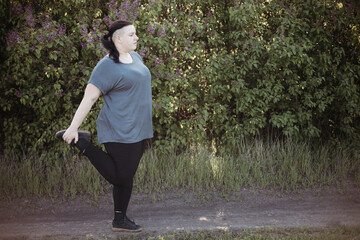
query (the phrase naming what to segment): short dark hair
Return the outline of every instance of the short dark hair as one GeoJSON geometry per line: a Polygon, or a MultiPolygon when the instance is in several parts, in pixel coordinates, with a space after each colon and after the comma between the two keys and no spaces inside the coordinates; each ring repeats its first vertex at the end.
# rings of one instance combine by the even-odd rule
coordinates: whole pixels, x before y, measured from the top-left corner
{"type": "Polygon", "coordinates": [[[111,25],[108,30],[108,33],[103,36],[102,35],[101,41],[103,45],[109,52],[109,57],[116,63],[120,63],[119,58],[120,55],[115,46],[115,45],[112,40],[113,33],[117,30],[130,25],[134,25],[130,22],[126,21],[119,20],[121,21],[116,21],[113,23],[111,25]]]}

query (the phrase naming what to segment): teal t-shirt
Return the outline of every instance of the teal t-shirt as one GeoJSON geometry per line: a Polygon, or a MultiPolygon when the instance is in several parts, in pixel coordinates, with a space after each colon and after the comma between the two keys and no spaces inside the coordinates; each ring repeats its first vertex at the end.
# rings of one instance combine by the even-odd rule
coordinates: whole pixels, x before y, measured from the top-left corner
{"type": "Polygon", "coordinates": [[[92,73],[88,82],[99,88],[103,95],[104,103],[97,119],[97,134],[99,144],[109,142],[133,143],[153,137],[152,120],[152,104],[151,81],[151,75],[149,69],[144,65],[140,56],[135,52],[130,52],[133,62],[128,64],[120,63],[116,63],[108,56],[106,56],[98,62],[92,73]]]}

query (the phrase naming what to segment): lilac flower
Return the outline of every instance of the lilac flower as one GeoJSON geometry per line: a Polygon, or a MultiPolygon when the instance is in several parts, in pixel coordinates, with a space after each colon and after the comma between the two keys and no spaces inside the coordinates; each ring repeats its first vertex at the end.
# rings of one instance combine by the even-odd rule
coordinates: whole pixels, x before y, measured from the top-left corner
{"type": "Polygon", "coordinates": [[[72,51],[72,50],[74,46],[74,45],[72,42],[71,44],[67,46],[67,51],[72,51]]]}
{"type": "Polygon", "coordinates": [[[137,18],[138,14],[138,8],[140,4],[140,0],[134,0],[132,6],[133,11],[130,12],[130,20],[133,21],[137,18]]]}
{"type": "Polygon", "coordinates": [[[11,12],[16,16],[22,14],[24,12],[23,7],[19,4],[18,4],[11,2],[11,12]]]}
{"type": "Polygon", "coordinates": [[[177,70],[174,76],[175,77],[179,77],[182,73],[182,71],[181,70],[177,70]]]}
{"type": "Polygon", "coordinates": [[[6,37],[6,41],[8,45],[16,44],[20,44],[24,41],[23,40],[20,36],[17,30],[16,29],[14,30],[9,31],[6,37]]]}
{"type": "MultiPolygon", "coordinates": [[[[115,14],[115,15],[117,19],[133,21],[137,18],[138,14],[138,9],[140,2],[139,0],[134,0],[131,4],[130,0],[126,0],[122,2],[121,6],[118,8],[117,4],[118,3],[113,0],[111,0],[108,4],[108,9],[115,14]]],[[[105,19],[105,21],[109,23],[108,19],[105,19]]]]}
{"type": "Polygon", "coordinates": [[[153,34],[155,30],[156,26],[156,24],[151,24],[153,25],[148,24],[147,34],[148,33],[149,34],[153,34]]]}
{"type": "Polygon", "coordinates": [[[128,12],[126,11],[131,11],[131,5],[129,0],[127,0],[122,3],[120,8],[125,11],[128,12]]]}
{"type": "Polygon", "coordinates": [[[213,16],[211,10],[209,10],[205,19],[204,24],[204,25],[208,23],[212,17],[213,16]]]}
{"type": "Polygon", "coordinates": [[[28,26],[33,27],[36,25],[36,21],[33,17],[33,13],[30,5],[26,7],[25,10],[25,18],[27,22],[28,26]]]}
{"type": "Polygon", "coordinates": [[[81,41],[80,43],[82,48],[84,48],[88,45],[86,44],[88,43],[84,42],[81,41]]]}
{"type": "Polygon", "coordinates": [[[101,45],[100,50],[101,54],[104,56],[108,54],[105,48],[101,45]]]}
{"type": "Polygon", "coordinates": [[[61,91],[60,90],[56,92],[55,95],[56,96],[62,97],[63,95],[61,91]]]}
{"type": "Polygon", "coordinates": [[[155,65],[158,66],[162,64],[162,60],[161,59],[157,57],[155,60],[155,65]]]}
{"type": "Polygon", "coordinates": [[[23,93],[21,89],[17,90],[15,90],[15,95],[16,97],[21,98],[23,95],[23,93]]]}
{"type": "Polygon", "coordinates": [[[46,30],[50,30],[52,27],[52,22],[47,19],[47,21],[43,21],[42,24],[43,29],[46,30]]]}
{"type": "Polygon", "coordinates": [[[92,29],[97,30],[99,30],[100,26],[100,22],[99,19],[96,19],[96,20],[92,22],[92,29]]]}
{"type": "Polygon", "coordinates": [[[152,5],[152,4],[156,4],[158,0],[149,0],[149,4],[152,5]]]}
{"type": "Polygon", "coordinates": [[[157,109],[162,109],[162,106],[156,101],[155,100],[155,105],[157,109]]]}
{"type": "Polygon", "coordinates": [[[64,24],[60,24],[62,25],[58,24],[59,31],[58,32],[59,36],[61,37],[65,35],[66,31],[66,25],[64,24]]]}
{"type": "Polygon", "coordinates": [[[162,37],[166,37],[167,36],[166,31],[166,27],[165,26],[160,30],[159,31],[159,35],[162,37]]]}
{"type": "Polygon", "coordinates": [[[45,32],[41,31],[39,36],[35,38],[40,42],[43,42],[44,40],[44,33],[45,32]]]}
{"type": "Polygon", "coordinates": [[[113,22],[110,17],[106,15],[104,18],[104,22],[105,22],[107,26],[110,26],[113,22]]]}
{"type": "Polygon", "coordinates": [[[86,37],[87,35],[88,37],[88,31],[86,25],[82,25],[84,26],[80,27],[80,31],[81,35],[86,37]]]}
{"type": "Polygon", "coordinates": [[[117,2],[116,2],[113,0],[111,0],[108,4],[108,9],[111,9],[109,10],[114,9],[117,7],[117,2]]]}
{"type": "Polygon", "coordinates": [[[57,30],[52,31],[50,34],[47,34],[48,40],[49,41],[54,41],[57,36],[57,30]]]}
{"type": "Polygon", "coordinates": [[[143,48],[139,50],[139,54],[143,59],[146,55],[146,51],[147,52],[145,48],[143,48]]]}

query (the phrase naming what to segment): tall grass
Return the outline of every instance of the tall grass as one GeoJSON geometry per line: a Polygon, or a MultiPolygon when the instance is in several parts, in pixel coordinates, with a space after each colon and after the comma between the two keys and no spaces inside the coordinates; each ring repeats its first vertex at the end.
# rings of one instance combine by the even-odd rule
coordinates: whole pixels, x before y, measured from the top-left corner
{"type": "MultiPolygon", "coordinates": [[[[325,145],[314,147],[307,143],[303,143],[287,141],[269,142],[255,140],[250,142],[243,141],[239,143],[237,149],[231,154],[219,154],[216,150],[198,146],[190,148],[180,154],[170,153],[160,153],[155,149],[148,149],[144,155],[135,178],[135,184],[137,192],[160,192],[172,189],[184,189],[196,191],[219,190],[225,192],[238,191],[244,187],[268,188],[275,187],[287,191],[294,191],[304,188],[326,185],[351,178],[360,186],[360,161],[358,157],[354,157],[349,150],[337,149],[325,145]]],[[[0,196],[18,197],[30,195],[58,197],[59,195],[72,196],[79,194],[89,194],[97,198],[98,195],[109,191],[110,187],[85,157],[81,157],[65,152],[33,154],[19,157],[9,155],[1,157],[0,173],[0,196]]]]}
{"type": "Polygon", "coordinates": [[[62,194],[62,195],[74,197],[78,194],[88,194],[92,195],[96,198],[107,189],[103,180],[93,166],[85,159],[80,159],[77,154],[74,156],[67,152],[58,153],[48,152],[47,153],[26,155],[27,156],[18,157],[13,155],[2,157],[0,171],[0,191],[2,197],[20,197],[29,195],[42,196],[46,195],[55,198],[62,194]]]}
{"type": "Polygon", "coordinates": [[[193,190],[221,190],[226,192],[239,190],[243,187],[256,187],[260,188],[279,187],[283,190],[296,190],[308,187],[318,187],[331,184],[337,181],[355,177],[356,181],[360,186],[360,160],[351,157],[350,153],[345,150],[334,149],[329,146],[321,146],[314,148],[309,143],[295,143],[290,141],[280,142],[265,142],[257,140],[249,143],[244,141],[238,144],[236,151],[231,154],[218,154],[214,151],[199,146],[191,148],[179,155],[171,154],[166,155],[159,153],[154,148],[146,153],[136,176],[136,181],[140,190],[152,191],[177,188],[187,188],[193,190]]]}

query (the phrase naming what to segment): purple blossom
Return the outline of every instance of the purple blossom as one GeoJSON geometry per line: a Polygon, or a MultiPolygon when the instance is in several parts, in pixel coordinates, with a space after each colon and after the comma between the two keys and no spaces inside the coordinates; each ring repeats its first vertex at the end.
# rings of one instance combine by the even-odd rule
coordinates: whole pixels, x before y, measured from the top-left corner
{"type": "Polygon", "coordinates": [[[175,77],[179,77],[182,73],[182,71],[181,70],[177,70],[174,76],[175,77]]]}
{"type": "Polygon", "coordinates": [[[43,42],[44,40],[44,33],[45,32],[41,31],[39,36],[35,38],[40,42],[43,42]]]}
{"type": "Polygon", "coordinates": [[[168,80],[172,79],[173,76],[171,74],[167,73],[166,76],[167,81],[168,80]]]}
{"type": "Polygon", "coordinates": [[[22,14],[24,12],[23,7],[19,4],[11,2],[11,12],[15,15],[17,16],[18,15],[22,14]]]}
{"type": "Polygon", "coordinates": [[[64,36],[66,32],[66,25],[64,24],[60,24],[62,25],[58,24],[58,29],[59,27],[58,33],[60,37],[64,36]]]}
{"type": "Polygon", "coordinates": [[[101,54],[104,56],[108,54],[105,48],[101,45],[100,50],[101,54]]]}
{"type": "Polygon", "coordinates": [[[155,100],[155,105],[157,109],[162,109],[162,106],[156,101],[155,100]]]}
{"type": "Polygon", "coordinates": [[[145,53],[147,53],[146,48],[143,48],[139,50],[139,54],[142,58],[146,57],[147,54],[145,53]]]}
{"type": "Polygon", "coordinates": [[[33,17],[33,13],[30,5],[26,7],[25,10],[25,18],[27,22],[28,26],[33,27],[36,25],[36,21],[33,17]]]}
{"type": "Polygon", "coordinates": [[[162,64],[162,60],[161,59],[157,57],[155,60],[155,65],[158,66],[162,64]]]}
{"type": "Polygon", "coordinates": [[[116,2],[113,0],[111,0],[108,4],[108,9],[112,10],[117,8],[117,2],[116,2]]]}
{"type": "Polygon", "coordinates": [[[103,27],[104,27],[101,23],[99,19],[95,19],[97,20],[93,21],[92,25],[92,29],[97,32],[102,31],[103,27]]]}
{"type": "Polygon", "coordinates": [[[204,24],[204,25],[208,23],[209,22],[213,15],[211,11],[212,10],[209,10],[205,19],[204,24]]]}
{"type": "Polygon", "coordinates": [[[138,14],[138,8],[140,4],[140,0],[134,0],[132,6],[133,11],[131,12],[130,13],[130,20],[133,21],[137,18],[138,14]]]}
{"type": "Polygon", "coordinates": [[[17,90],[15,90],[15,95],[16,97],[21,98],[23,95],[23,93],[21,89],[17,90]]]}
{"type": "Polygon", "coordinates": [[[51,33],[47,34],[47,37],[48,41],[54,41],[57,36],[57,30],[52,31],[51,33]]]}
{"type": "Polygon", "coordinates": [[[14,30],[9,31],[6,37],[6,41],[8,45],[16,44],[20,44],[24,41],[23,40],[20,36],[17,30],[16,29],[14,30]]]}
{"type": "MultiPolygon", "coordinates": [[[[108,8],[110,11],[111,12],[115,13],[115,15],[117,19],[133,21],[137,18],[138,14],[138,9],[140,2],[139,0],[134,0],[131,4],[130,0],[126,0],[122,2],[121,6],[118,8],[117,4],[118,3],[113,0],[111,0],[108,4],[108,8]]],[[[109,19],[104,20],[108,23],[110,23],[109,19]]]]}
{"type": "Polygon", "coordinates": [[[81,35],[87,37],[88,35],[88,31],[86,25],[82,25],[84,26],[80,27],[80,31],[81,35]]]}
{"type": "Polygon", "coordinates": [[[160,29],[158,34],[162,37],[166,37],[167,36],[166,31],[166,27],[164,26],[161,30],[160,29]]]}
{"type": "Polygon", "coordinates": [[[149,0],[149,4],[155,4],[157,1],[158,0],[149,0]]]}
{"type": "Polygon", "coordinates": [[[52,22],[50,21],[44,21],[43,23],[42,21],[42,26],[44,30],[50,30],[52,27],[52,22]]]}
{"type": "Polygon", "coordinates": [[[148,33],[149,34],[153,34],[155,30],[156,26],[156,24],[151,24],[153,25],[148,24],[147,34],[148,33]]]}
{"type": "Polygon", "coordinates": [[[84,48],[88,45],[87,44],[86,42],[82,42],[81,40],[80,44],[82,48],[84,48]]]}
{"type": "Polygon", "coordinates": [[[55,95],[56,96],[62,97],[63,95],[61,91],[60,90],[56,92],[55,95]]]}
{"type": "Polygon", "coordinates": [[[106,15],[104,18],[104,22],[105,22],[107,26],[110,26],[113,22],[110,17],[106,15]]]}
{"type": "Polygon", "coordinates": [[[74,44],[72,43],[69,45],[68,45],[66,49],[68,50],[66,51],[72,51],[72,50],[74,46],[74,44]]]}

